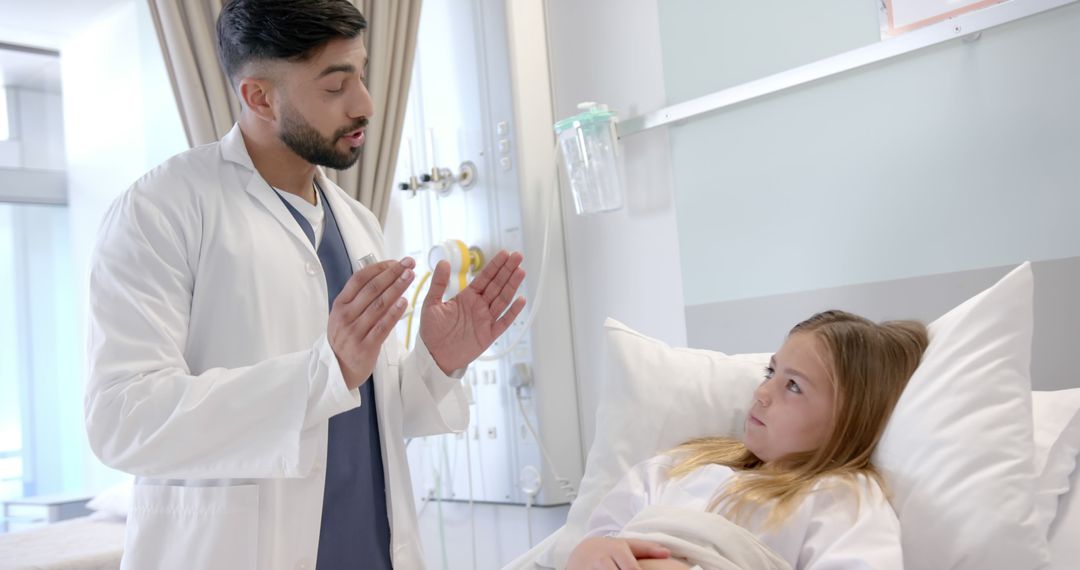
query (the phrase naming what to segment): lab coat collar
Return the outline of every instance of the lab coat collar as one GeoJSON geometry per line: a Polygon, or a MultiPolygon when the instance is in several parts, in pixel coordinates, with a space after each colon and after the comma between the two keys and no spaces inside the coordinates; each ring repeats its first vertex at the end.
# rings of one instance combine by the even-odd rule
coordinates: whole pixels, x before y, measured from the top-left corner
{"type": "Polygon", "coordinates": [[[379,252],[374,250],[374,244],[365,236],[369,235],[362,227],[359,219],[350,207],[346,193],[326,177],[322,169],[316,169],[316,179],[330,208],[334,212],[336,221],[350,257],[351,266],[354,272],[360,269],[358,260],[368,253],[374,253],[378,258],[379,252]]]}
{"type": "MultiPolygon", "coordinates": [[[[247,150],[239,124],[237,122],[221,140],[221,151],[224,159],[247,168],[252,174],[245,189],[273,215],[294,237],[305,245],[311,253],[317,257],[317,252],[287,209],[262,176],[257,171],[247,150]]],[[[354,271],[359,269],[357,260],[367,253],[373,253],[371,244],[360,238],[365,235],[356,216],[352,214],[344,196],[344,192],[325,175],[321,168],[316,168],[316,180],[322,190],[324,196],[333,212],[350,255],[352,267],[354,271]]]]}
{"type": "Polygon", "coordinates": [[[222,155],[225,160],[239,164],[246,167],[250,170],[255,171],[255,167],[247,150],[239,124],[236,122],[226,135],[221,140],[220,144],[222,155]]]}
{"type": "Polygon", "coordinates": [[[311,255],[317,257],[315,248],[270,185],[255,168],[252,160],[247,150],[239,124],[237,122],[221,140],[220,146],[223,159],[237,164],[246,168],[251,174],[245,187],[246,192],[265,207],[274,218],[296,239],[308,250],[311,255]]]}

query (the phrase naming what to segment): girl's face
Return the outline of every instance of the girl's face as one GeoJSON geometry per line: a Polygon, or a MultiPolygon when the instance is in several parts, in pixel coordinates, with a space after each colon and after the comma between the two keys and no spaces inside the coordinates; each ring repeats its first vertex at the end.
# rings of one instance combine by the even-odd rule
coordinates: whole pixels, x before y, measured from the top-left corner
{"type": "Polygon", "coordinates": [[[755,390],[753,403],[745,423],[744,443],[752,453],[767,464],[794,453],[813,451],[825,443],[832,427],[834,408],[834,388],[826,364],[827,352],[819,340],[812,333],[794,333],[788,337],[771,361],[762,384],[755,390]]]}

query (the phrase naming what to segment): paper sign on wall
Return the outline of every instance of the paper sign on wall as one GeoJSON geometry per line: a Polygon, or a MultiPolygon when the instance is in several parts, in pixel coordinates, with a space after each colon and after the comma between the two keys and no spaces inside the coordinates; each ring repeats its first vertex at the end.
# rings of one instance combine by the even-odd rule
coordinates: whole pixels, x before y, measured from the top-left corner
{"type": "Polygon", "coordinates": [[[1005,0],[879,0],[881,7],[881,27],[882,39],[887,39],[909,31],[939,22],[946,19],[1004,1],[1005,0]]]}

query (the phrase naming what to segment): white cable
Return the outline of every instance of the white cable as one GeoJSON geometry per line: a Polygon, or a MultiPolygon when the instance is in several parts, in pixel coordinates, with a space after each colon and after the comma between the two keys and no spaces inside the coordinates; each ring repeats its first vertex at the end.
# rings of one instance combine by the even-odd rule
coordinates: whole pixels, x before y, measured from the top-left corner
{"type": "Polygon", "coordinates": [[[458,456],[458,450],[456,445],[453,450],[453,455],[451,459],[448,443],[451,434],[445,434],[440,436],[444,462],[443,471],[448,490],[449,495],[451,499],[456,499],[455,489],[456,487],[456,471],[458,456]]]}
{"type": "MultiPolygon", "coordinates": [[[[436,489],[438,505],[437,510],[439,525],[439,534],[441,550],[443,570],[449,570],[448,557],[446,548],[445,531],[445,525],[442,506],[443,501],[443,497],[441,477],[441,473],[436,471],[435,475],[436,481],[436,489]]],[[[445,457],[445,447],[443,450],[445,457]]]]}
{"type": "Polygon", "coordinates": [[[417,519],[421,519],[424,513],[432,501],[432,498],[429,493],[429,496],[423,497],[421,499],[423,503],[417,514],[417,519]]]}
{"type": "Polygon", "coordinates": [[[543,481],[541,473],[532,465],[527,465],[521,471],[519,475],[520,488],[526,495],[525,513],[530,549],[534,545],[534,541],[532,529],[531,510],[535,498],[542,488],[543,481]]]}
{"type": "MultiPolygon", "coordinates": [[[[420,520],[429,506],[433,495],[432,491],[428,490],[421,498],[421,506],[416,515],[418,521],[420,520]]],[[[408,449],[414,438],[408,438],[406,441],[406,449],[408,449]]],[[[424,459],[421,457],[417,459],[424,459]]]]}
{"type": "Polygon", "coordinates": [[[509,344],[506,348],[492,355],[482,355],[475,360],[482,361],[491,361],[498,360],[508,355],[521,341],[528,332],[541,304],[541,300],[544,289],[543,282],[546,272],[549,259],[549,237],[552,213],[555,208],[554,205],[558,203],[558,149],[556,145],[555,187],[551,193],[552,200],[550,200],[546,208],[540,269],[540,273],[537,282],[536,295],[532,302],[530,311],[519,333],[509,344]]]}
{"type": "Polygon", "coordinates": [[[568,480],[562,477],[556,472],[554,463],[535,429],[530,421],[522,400],[520,386],[515,392],[515,398],[524,421],[527,428],[537,443],[546,464],[554,479],[564,491],[571,502],[576,496],[576,491],[572,483],[568,480]]]}
{"type": "Polygon", "coordinates": [[[527,494],[526,503],[526,515],[527,531],[530,549],[534,546],[534,542],[532,525],[531,514],[531,510],[533,499],[533,494],[527,494]]]}
{"type": "Polygon", "coordinates": [[[477,561],[477,545],[473,481],[471,459],[471,438],[468,429],[466,429],[465,436],[467,466],[468,500],[470,516],[470,526],[472,546],[472,552],[473,570],[477,570],[478,566],[477,561]]]}
{"type": "MultiPolygon", "coordinates": [[[[469,392],[471,410],[470,414],[471,422],[469,427],[465,430],[464,435],[467,440],[472,440],[475,433],[477,441],[479,438],[479,426],[482,425],[481,407],[478,400],[479,396],[470,394],[478,394],[478,390],[475,386],[477,371],[473,369],[466,373],[465,380],[465,387],[469,392]]],[[[478,457],[477,461],[479,468],[480,489],[487,489],[485,475],[483,452],[483,446],[478,444],[478,457]]],[[[472,492],[473,484],[470,475],[470,492],[472,492]]],[[[466,447],[467,455],[469,454],[471,447],[466,447]]]]}

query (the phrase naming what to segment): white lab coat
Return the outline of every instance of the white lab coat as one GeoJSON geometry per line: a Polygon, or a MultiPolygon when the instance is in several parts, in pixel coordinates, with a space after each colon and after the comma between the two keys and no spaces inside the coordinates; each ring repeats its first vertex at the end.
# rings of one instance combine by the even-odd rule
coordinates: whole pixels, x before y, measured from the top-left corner
{"type": "MultiPolygon", "coordinates": [[[[113,204],[103,223],[91,270],[89,358],[90,377],[85,400],[86,427],[92,449],[106,465],[137,475],[122,567],[126,569],[273,569],[314,568],[321,520],[329,417],[363,404],[358,390],[347,391],[325,335],[328,317],[327,287],[317,254],[277,195],[254,168],[237,126],[220,141],[182,153],[147,174],[113,204]]],[[[395,567],[423,568],[404,439],[466,429],[469,407],[459,380],[444,375],[421,342],[406,356],[394,339],[383,346],[374,373],[395,567]]],[[[383,245],[376,217],[319,173],[319,179],[353,262],[369,252],[383,259],[383,245]]]]}
{"type": "MultiPolygon", "coordinates": [[[[783,524],[771,531],[764,528],[765,512],[758,513],[744,526],[795,569],[818,570],[903,570],[900,528],[896,515],[879,486],[866,477],[861,477],[855,489],[833,477],[819,482],[783,524]]],[[[735,472],[730,468],[718,465],[703,466],[679,478],[670,479],[667,472],[677,462],[671,455],[660,455],[638,464],[607,494],[590,517],[586,532],[586,537],[616,535],[635,515],[649,505],[662,505],[704,511],[714,496],[730,481],[735,472]]]]}

